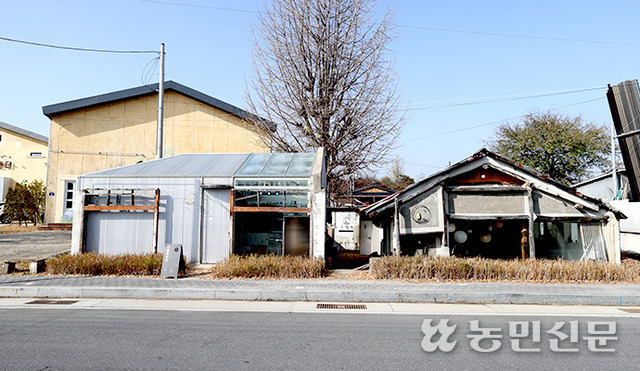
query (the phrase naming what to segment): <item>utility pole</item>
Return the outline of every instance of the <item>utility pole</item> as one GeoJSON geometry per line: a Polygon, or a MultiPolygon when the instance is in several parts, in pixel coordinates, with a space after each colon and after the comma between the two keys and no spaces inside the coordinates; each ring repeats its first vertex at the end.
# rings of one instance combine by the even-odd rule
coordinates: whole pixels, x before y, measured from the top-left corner
{"type": "Polygon", "coordinates": [[[159,73],[158,98],[157,128],[156,159],[159,159],[163,157],[163,116],[164,94],[164,74],[165,52],[165,44],[161,42],[159,73]]]}

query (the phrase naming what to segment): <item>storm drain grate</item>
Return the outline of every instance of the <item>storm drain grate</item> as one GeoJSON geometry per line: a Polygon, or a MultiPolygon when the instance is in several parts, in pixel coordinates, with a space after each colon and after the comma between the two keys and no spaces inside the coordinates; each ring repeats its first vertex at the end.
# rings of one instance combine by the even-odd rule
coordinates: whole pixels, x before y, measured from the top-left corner
{"type": "Polygon", "coordinates": [[[618,309],[628,313],[640,313],[640,309],[628,309],[618,308],[618,309]]]}
{"type": "Polygon", "coordinates": [[[73,304],[79,302],[76,300],[63,300],[43,299],[39,299],[29,302],[25,303],[28,304],[35,304],[56,305],[68,305],[73,304]]]}
{"type": "Polygon", "coordinates": [[[332,304],[320,303],[318,304],[317,305],[317,309],[356,309],[365,310],[367,309],[366,305],[362,304],[332,304]]]}

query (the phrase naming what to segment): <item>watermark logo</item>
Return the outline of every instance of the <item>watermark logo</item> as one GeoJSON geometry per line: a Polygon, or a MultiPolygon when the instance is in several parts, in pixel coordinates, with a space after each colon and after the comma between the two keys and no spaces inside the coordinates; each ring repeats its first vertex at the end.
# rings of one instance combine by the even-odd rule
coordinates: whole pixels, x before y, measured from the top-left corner
{"type": "MultiPolygon", "coordinates": [[[[521,353],[525,352],[530,353],[541,352],[542,344],[547,343],[551,352],[570,353],[580,352],[578,347],[580,340],[579,331],[580,325],[578,321],[556,322],[548,329],[544,329],[540,321],[509,321],[505,336],[505,330],[501,327],[482,327],[479,320],[470,320],[467,337],[470,348],[480,353],[490,353],[500,349],[503,344],[503,340],[508,340],[512,351],[521,353]]],[[[459,324],[449,325],[449,319],[442,319],[436,324],[432,326],[433,319],[424,319],[421,328],[425,335],[421,343],[422,348],[427,352],[441,351],[450,352],[456,347],[458,340],[453,340],[455,331],[459,324]]],[[[590,352],[616,352],[611,342],[619,340],[616,334],[616,322],[608,321],[587,321],[586,326],[586,335],[581,336],[590,352]]]]}
{"type": "Polygon", "coordinates": [[[455,330],[458,325],[448,326],[449,319],[440,320],[437,325],[433,326],[431,324],[433,319],[425,319],[422,324],[421,328],[425,336],[423,339],[421,344],[423,349],[428,352],[432,352],[438,349],[444,352],[449,352],[454,349],[457,341],[449,342],[448,340],[455,330]],[[440,336],[436,342],[431,341],[436,333],[440,333],[440,336]]]}

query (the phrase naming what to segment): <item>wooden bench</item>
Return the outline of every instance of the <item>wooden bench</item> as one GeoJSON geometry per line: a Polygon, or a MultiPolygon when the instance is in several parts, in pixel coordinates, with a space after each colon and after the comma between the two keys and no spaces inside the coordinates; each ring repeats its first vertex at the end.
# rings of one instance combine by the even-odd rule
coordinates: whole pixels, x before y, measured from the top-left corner
{"type": "Polygon", "coordinates": [[[15,273],[17,263],[29,263],[29,269],[31,274],[36,274],[44,271],[45,263],[45,258],[39,259],[16,259],[9,261],[5,261],[2,266],[2,270],[0,273],[5,274],[15,273]]]}

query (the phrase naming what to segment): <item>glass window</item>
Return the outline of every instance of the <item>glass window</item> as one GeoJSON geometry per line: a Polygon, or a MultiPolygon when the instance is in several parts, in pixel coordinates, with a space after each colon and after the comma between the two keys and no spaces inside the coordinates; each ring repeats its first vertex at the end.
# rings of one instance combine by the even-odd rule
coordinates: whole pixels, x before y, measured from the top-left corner
{"type": "Polygon", "coordinates": [[[42,157],[42,153],[40,152],[30,152],[30,155],[28,156],[33,157],[42,157]]]}
{"type": "Polygon", "coordinates": [[[75,181],[65,181],[64,207],[65,211],[73,208],[73,193],[75,186],[75,181]]]}
{"type": "Polygon", "coordinates": [[[307,189],[309,184],[309,179],[275,179],[271,178],[255,179],[240,179],[236,178],[234,181],[234,186],[238,188],[294,188],[307,189]]]}
{"type": "Polygon", "coordinates": [[[258,191],[250,191],[248,190],[244,191],[240,190],[234,192],[235,197],[234,201],[234,205],[239,206],[249,206],[254,207],[258,206],[258,191]]]}
{"type": "Polygon", "coordinates": [[[581,260],[583,253],[583,248],[581,238],[579,234],[579,226],[577,222],[563,221],[542,221],[534,223],[534,234],[536,250],[536,257],[541,258],[553,259],[562,258],[567,260],[576,261],[581,260]]]}
{"type": "Polygon", "coordinates": [[[286,207],[297,207],[304,208],[308,207],[309,202],[308,201],[308,192],[298,191],[286,191],[285,197],[286,201],[286,207]]]}
{"type": "Polygon", "coordinates": [[[284,207],[284,191],[280,191],[274,190],[276,191],[259,191],[259,207],[284,207]]]}

